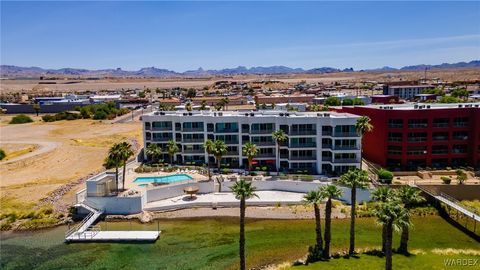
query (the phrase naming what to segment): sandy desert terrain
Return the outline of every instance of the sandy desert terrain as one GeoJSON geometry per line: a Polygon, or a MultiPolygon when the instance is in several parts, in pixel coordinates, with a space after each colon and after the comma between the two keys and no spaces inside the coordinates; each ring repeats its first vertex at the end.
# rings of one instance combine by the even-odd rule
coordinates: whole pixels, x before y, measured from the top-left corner
{"type": "MultiPolygon", "coordinates": [[[[41,200],[46,198],[54,191],[66,184],[83,178],[102,169],[102,163],[110,145],[116,142],[125,140],[134,143],[142,143],[140,122],[133,122],[121,124],[89,120],[62,121],[50,123],[36,122],[27,124],[13,125],[5,124],[11,116],[1,116],[0,133],[0,147],[5,147],[8,151],[17,151],[31,146],[35,147],[33,151],[29,151],[12,159],[0,162],[0,201],[1,207],[0,212],[10,211],[12,208],[18,210],[35,207],[41,200]]],[[[62,200],[70,204],[76,191],[84,185],[79,185],[71,190],[62,200]]]]}

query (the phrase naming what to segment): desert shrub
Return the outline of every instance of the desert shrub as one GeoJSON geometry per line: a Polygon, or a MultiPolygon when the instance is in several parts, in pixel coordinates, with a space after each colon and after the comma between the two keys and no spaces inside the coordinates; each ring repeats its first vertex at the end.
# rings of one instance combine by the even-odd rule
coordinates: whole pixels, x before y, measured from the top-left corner
{"type": "Polygon", "coordinates": [[[2,149],[0,149],[0,160],[3,160],[6,156],[6,154],[4,150],[2,149]]]}
{"type": "Polygon", "coordinates": [[[55,116],[51,115],[44,115],[43,117],[42,115],[42,120],[45,122],[52,122],[56,121],[56,120],[55,116]]]}
{"type": "Polygon", "coordinates": [[[107,119],[107,115],[108,116],[106,112],[102,110],[99,110],[94,113],[93,119],[98,120],[102,120],[107,119]]]}
{"type": "Polygon", "coordinates": [[[323,251],[322,248],[317,245],[313,246],[309,246],[308,253],[306,261],[307,265],[308,263],[312,263],[318,261],[322,259],[322,255],[323,251]]]}
{"type": "Polygon", "coordinates": [[[8,123],[13,124],[20,124],[33,122],[33,121],[29,116],[22,114],[21,114],[12,118],[10,122],[8,123]]]}
{"type": "Polygon", "coordinates": [[[459,184],[463,184],[467,179],[467,174],[462,170],[458,169],[457,171],[456,169],[457,179],[459,184]]]}
{"type": "Polygon", "coordinates": [[[452,179],[450,177],[442,176],[441,179],[442,180],[444,184],[450,184],[452,179]]]}
{"type": "Polygon", "coordinates": [[[393,173],[387,170],[382,168],[383,169],[378,170],[377,175],[380,181],[384,183],[391,184],[393,177],[393,173]]]}

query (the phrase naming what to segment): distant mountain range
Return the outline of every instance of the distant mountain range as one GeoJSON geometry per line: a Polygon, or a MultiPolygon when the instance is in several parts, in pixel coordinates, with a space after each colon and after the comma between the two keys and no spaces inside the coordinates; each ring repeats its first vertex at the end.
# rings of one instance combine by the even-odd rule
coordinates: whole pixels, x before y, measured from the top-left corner
{"type": "MultiPolygon", "coordinates": [[[[143,68],[137,71],[125,71],[120,68],[114,69],[93,70],[72,68],[52,69],[45,69],[38,67],[22,67],[10,65],[0,65],[0,77],[19,77],[32,78],[44,76],[46,77],[63,76],[94,77],[175,77],[188,76],[195,77],[221,75],[245,75],[254,74],[258,75],[279,74],[318,74],[338,72],[354,72],[353,68],[340,69],[329,67],[325,67],[310,69],[296,68],[292,68],[284,66],[254,67],[249,68],[242,66],[217,70],[205,70],[201,68],[182,72],[178,72],[166,69],[162,69],[154,67],[149,67],[143,68]]],[[[381,68],[366,70],[371,71],[422,70],[426,68],[431,69],[463,68],[470,67],[480,67],[480,60],[474,60],[469,62],[460,62],[451,64],[445,63],[438,65],[420,65],[406,66],[399,69],[386,66],[381,68]]]]}

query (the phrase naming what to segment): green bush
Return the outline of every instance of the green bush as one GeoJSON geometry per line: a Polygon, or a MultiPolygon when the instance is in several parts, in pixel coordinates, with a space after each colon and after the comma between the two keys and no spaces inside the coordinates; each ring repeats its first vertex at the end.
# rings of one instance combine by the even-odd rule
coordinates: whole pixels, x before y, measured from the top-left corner
{"type": "Polygon", "coordinates": [[[10,122],[8,123],[13,124],[20,124],[33,122],[33,121],[29,116],[22,114],[21,114],[12,118],[10,122]]]}
{"type": "Polygon", "coordinates": [[[393,177],[393,173],[387,170],[382,168],[377,173],[377,175],[380,181],[384,183],[391,184],[393,177]]]}
{"type": "Polygon", "coordinates": [[[94,113],[93,119],[98,120],[102,120],[107,119],[107,113],[101,110],[99,110],[94,113]]]}
{"type": "Polygon", "coordinates": [[[450,177],[442,176],[441,179],[442,180],[444,184],[450,184],[452,179],[450,177]]]}
{"type": "Polygon", "coordinates": [[[63,120],[72,120],[81,119],[83,115],[79,114],[63,112],[61,112],[54,115],[46,115],[42,116],[42,120],[45,122],[51,122],[63,120]]]}
{"type": "Polygon", "coordinates": [[[6,156],[6,154],[4,150],[2,149],[0,149],[0,160],[3,160],[6,156]]]}

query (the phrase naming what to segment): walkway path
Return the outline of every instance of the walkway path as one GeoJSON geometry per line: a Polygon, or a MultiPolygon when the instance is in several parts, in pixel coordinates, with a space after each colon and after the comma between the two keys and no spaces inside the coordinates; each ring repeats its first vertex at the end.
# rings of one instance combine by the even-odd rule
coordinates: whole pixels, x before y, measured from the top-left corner
{"type": "Polygon", "coordinates": [[[8,160],[4,162],[1,163],[4,164],[8,164],[12,163],[29,158],[49,152],[55,150],[61,143],[57,142],[47,141],[33,141],[35,140],[30,141],[6,140],[8,141],[2,140],[1,139],[0,143],[17,144],[34,144],[39,145],[39,148],[33,151],[8,160]]]}

